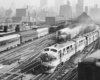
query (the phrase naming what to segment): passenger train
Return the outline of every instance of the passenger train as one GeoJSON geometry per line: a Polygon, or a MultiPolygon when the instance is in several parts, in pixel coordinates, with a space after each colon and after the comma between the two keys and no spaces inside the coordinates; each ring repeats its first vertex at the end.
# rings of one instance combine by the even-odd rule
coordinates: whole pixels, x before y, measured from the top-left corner
{"type": "Polygon", "coordinates": [[[48,28],[42,28],[35,30],[23,31],[15,33],[11,34],[13,33],[7,33],[9,34],[5,33],[0,33],[0,52],[6,50],[10,49],[17,46],[27,42],[30,41],[34,40],[38,38],[40,38],[49,34],[48,32],[48,28]],[[2,37],[2,35],[3,35],[3,36],[2,37]]]}
{"type": "Polygon", "coordinates": [[[2,37],[2,39],[0,36],[0,51],[3,51],[17,46],[20,45],[20,35],[16,34],[12,34],[14,35],[10,35],[2,37]]]}
{"type": "Polygon", "coordinates": [[[58,30],[64,28],[64,25],[63,27],[61,26],[54,26],[50,27],[36,28],[32,28],[32,25],[31,28],[33,29],[29,30],[28,29],[27,27],[27,31],[25,27],[20,24],[22,23],[16,23],[14,24],[10,24],[8,25],[4,24],[0,24],[0,37],[1,41],[0,39],[0,44],[2,44],[3,41],[4,45],[3,46],[1,45],[2,49],[0,49],[0,52],[6,50],[10,49],[11,48],[15,46],[9,44],[9,40],[12,40],[12,42],[14,38],[15,39],[19,38],[20,40],[21,41],[17,40],[20,41],[18,43],[14,43],[13,41],[13,43],[16,47],[16,45],[20,45],[29,41],[30,41],[40,38],[49,34],[54,33],[58,30]],[[5,37],[9,36],[9,39],[5,37]],[[8,28],[10,29],[12,30],[8,30],[8,28]],[[19,35],[19,37],[17,36],[15,35],[19,35]],[[14,29],[11,28],[12,26],[13,28],[14,29]],[[2,40],[3,38],[4,40],[5,41],[2,40]],[[2,47],[5,46],[7,47],[2,47]]]}
{"type": "Polygon", "coordinates": [[[53,73],[57,68],[60,64],[64,63],[71,58],[71,55],[72,57],[75,53],[83,51],[85,47],[89,45],[95,41],[100,37],[100,30],[99,26],[96,26],[96,29],[93,31],[86,34],[82,36],[80,36],[77,38],[71,40],[67,42],[53,45],[44,49],[42,52],[41,56],[40,57],[41,65],[44,66],[45,72],[48,73],[53,73]]]}
{"type": "Polygon", "coordinates": [[[78,24],[74,25],[72,25],[65,28],[57,31],[56,34],[56,38],[58,43],[61,42],[70,40],[77,37],[77,36],[85,34],[94,30],[95,30],[95,24],[94,23],[88,24],[87,22],[87,25],[81,24],[76,25],[78,24]]]}

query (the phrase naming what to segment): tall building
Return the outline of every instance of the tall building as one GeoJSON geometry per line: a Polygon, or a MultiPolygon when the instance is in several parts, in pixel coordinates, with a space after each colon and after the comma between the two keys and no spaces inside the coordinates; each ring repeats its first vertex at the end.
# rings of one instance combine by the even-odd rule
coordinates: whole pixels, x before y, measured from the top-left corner
{"type": "Polygon", "coordinates": [[[84,7],[84,0],[78,0],[78,3],[76,5],[76,16],[80,16],[82,14],[84,7]]]}
{"type": "Polygon", "coordinates": [[[11,7],[10,9],[7,9],[5,13],[6,17],[11,17],[12,13],[11,7]]]}
{"type": "Polygon", "coordinates": [[[85,11],[88,15],[89,14],[88,11],[88,6],[85,6],[85,11]]]}
{"type": "Polygon", "coordinates": [[[75,16],[76,12],[76,0],[71,0],[72,6],[72,17],[74,18],[76,15],[75,16]]]}
{"type": "Polygon", "coordinates": [[[22,8],[20,9],[16,9],[16,16],[20,17],[24,17],[23,16],[25,17],[28,16],[28,10],[26,8],[22,8]]]}
{"type": "Polygon", "coordinates": [[[48,0],[40,0],[40,8],[43,8],[47,6],[48,0]]]}
{"type": "Polygon", "coordinates": [[[0,17],[5,17],[5,8],[4,7],[0,7],[0,17]]]}
{"type": "Polygon", "coordinates": [[[29,17],[28,13],[29,15],[29,13],[27,8],[23,8],[19,9],[16,9],[16,16],[12,17],[12,22],[18,22],[25,21],[29,21],[30,20],[29,17]]]}
{"type": "Polygon", "coordinates": [[[90,10],[90,14],[91,18],[93,18],[95,20],[100,20],[100,8],[96,5],[90,10]]]}
{"type": "Polygon", "coordinates": [[[56,11],[59,15],[60,7],[60,6],[65,4],[64,1],[65,0],[55,0],[55,5],[56,11]]]}
{"type": "Polygon", "coordinates": [[[11,7],[10,5],[12,12],[12,16],[15,16],[16,12],[16,6],[15,2],[11,2],[11,7]]]}
{"type": "Polygon", "coordinates": [[[60,7],[60,11],[59,15],[62,16],[63,16],[68,20],[70,18],[72,18],[72,8],[69,1],[68,0],[66,5],[61,5],[60,7]]]}

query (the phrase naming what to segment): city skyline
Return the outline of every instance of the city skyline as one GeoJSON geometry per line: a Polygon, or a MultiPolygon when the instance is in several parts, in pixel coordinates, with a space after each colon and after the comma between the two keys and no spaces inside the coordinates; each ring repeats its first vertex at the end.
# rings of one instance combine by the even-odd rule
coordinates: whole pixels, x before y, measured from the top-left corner
{"type": "MultiPolygon", "coordinates": [[[[35,6],[35,7],[39,7],[40,6],[40,0],[0,0],[0,7],[3,7],[8,9],[9,7],[11,7],[11,4],[14,3],[16,7],[16,8],[20,8],[26,5],[29,5],[29,6],[35,6]],[[4,4],[6,4],[4,5],[4,4]],[[7,5],[5,6],[5,5],[7,5]]],[[[100,1],[99,0],[84,0],[84,4],[85,6],[94,6],[96,4],[100,5],[100,1]]],[[[55,0],[48,0],[47,6],[55,6],[55,0]]],[[[76,4],[78,0],[69,0],[71,2],[71,5],[76,4]]],[[[64,1],[66,5],[67,0],[64,1]]]]}

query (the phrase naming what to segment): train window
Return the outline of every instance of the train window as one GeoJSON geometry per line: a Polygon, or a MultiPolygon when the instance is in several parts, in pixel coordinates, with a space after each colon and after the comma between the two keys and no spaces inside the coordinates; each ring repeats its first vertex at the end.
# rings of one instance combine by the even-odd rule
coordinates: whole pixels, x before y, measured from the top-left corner
{"type": "Polygon", "coordinates": [[[61,55],[61,50],[59,52],[61,55]]]}
{"type": "Polygon", "coordinates": [[[60,58],[62,54],[61,53],[61,49],[59,52],[59,56],[60,58]]]}
{"type": "Polygon", "coordinates": [[[72,44],[70,47],[72,48],[72,44]]]}
{"type": "Polygon", "coordinates": [[[65,47],[63,50],[64,53],[65,49],[65,47]]]}
{"type": "Polygon", "coordinates": [[[69,45],[67,48],[68,51],[69,47],[69,45]]]}
{"type": "Polygon", "coordinates": [[[63,50],[63,56],[65,53],[65,47],[63,50]]]}
{"type": "Polygon", "coordinates": [[[67,53],[69,53],[71,51],[73,50],[71,50],[72,48],[71,49],[69,45],[67,48],[67,53]]]}
{"type": "Polygon", "coordinates": [[[0,42],[0,46],[6,45],[6,42],[0,42]]]}
{"type": "Polygon", "coordinates": [[[56,52],[58,51],[55,49],[51,49],[51,51],[56,52]]]}
{"type": "Polygon", "coordinates": [[[49,48],[45,48],[47,49],[44,49],[44,51],[49,51],[49,48]]]}
{"type": "Polygon", "coordinates": [[[70,46],[71,48],[72,51],[74,49],[72,45],[70,46]]]}
{"type": "Polygon", "coordinates": [[[66,49],[67,51],[67,46],[66,49]]]}
{"type": "Polygon", "coordinates": [[[12,43],[18,40],[18,38],[13,38],[15,39],[11,39],[6,42],[8,43],[12,43]]]}

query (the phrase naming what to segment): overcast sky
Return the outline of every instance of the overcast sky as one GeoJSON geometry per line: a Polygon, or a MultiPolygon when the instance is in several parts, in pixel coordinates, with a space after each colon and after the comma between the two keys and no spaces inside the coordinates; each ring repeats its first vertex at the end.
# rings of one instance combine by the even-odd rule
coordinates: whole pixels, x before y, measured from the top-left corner
{"type": "MultiPolygon", "coordinates": [[[[17,7],[15,8],[19,8],[22,7],[26,5],[33,5],[37,7],[39,7],[40,3],[38,2],[41,0],[0,0],[0,6],[2,6],[6,8],[9,8],[11,5],[11,3],[16,3],[13,5],[17,7]]],[[[84,1],[85,5],[94,5],[94,3],[96,3],[100,5],[100,0],[84,0],[85,2],[84,1]]],[[[48,6],[49,6],[53,5],[54,7],[54,0],[48,0],[48,6]]],[[[77,2],[77,0],[68,0],[72,2],[71,3],[74,1],[75,2],[77,2]]]]}

